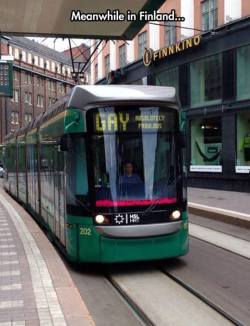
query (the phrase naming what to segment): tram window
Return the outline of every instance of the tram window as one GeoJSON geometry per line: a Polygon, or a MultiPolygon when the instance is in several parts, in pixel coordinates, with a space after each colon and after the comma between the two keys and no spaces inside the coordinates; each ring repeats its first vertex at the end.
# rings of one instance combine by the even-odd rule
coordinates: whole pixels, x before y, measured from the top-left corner
{"type": "Polygon", "coordinates": [[[66,153],[67,157],[67,203],[71,205],[80,205],[85,203],[88,199],[88,185],[87,168],[86,149],[85,138],[77,136],[72,139],[72,145],[66,153]]]}
{"type": "Polygon", "coordinates": [[[174,197],[176,194],[176,185],[175,181],[176,173],[175,143],[172,134],[167,134],[147,133],[143,135],[137,134],[116,136],[115,134],[111,134],[104,136],[93,136],[92,149],[94,157],[94,183],[97,201],[108,200],[145,199],[152,199],[168,197],[174,197]]]}

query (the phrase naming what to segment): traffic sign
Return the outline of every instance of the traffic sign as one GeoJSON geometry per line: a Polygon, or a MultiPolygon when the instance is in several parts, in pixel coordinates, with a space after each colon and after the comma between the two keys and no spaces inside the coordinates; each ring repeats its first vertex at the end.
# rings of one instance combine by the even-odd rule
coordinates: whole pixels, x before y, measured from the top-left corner
{"type": "Polygon", "coordinates": [[[8,60],[0,60],[0,96],[11,97],[13,96],[13,62],[8,60]]]}

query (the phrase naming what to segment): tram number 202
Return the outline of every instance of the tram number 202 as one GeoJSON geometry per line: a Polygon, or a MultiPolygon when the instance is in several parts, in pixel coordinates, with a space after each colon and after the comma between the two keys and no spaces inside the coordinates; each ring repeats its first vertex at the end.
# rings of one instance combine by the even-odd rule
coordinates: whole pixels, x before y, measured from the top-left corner
{"type": "Polygon", "coordinates": [[[86,227],[80,227],[80,235],[87,236],[91,236],[91,229],[86,227]]]}

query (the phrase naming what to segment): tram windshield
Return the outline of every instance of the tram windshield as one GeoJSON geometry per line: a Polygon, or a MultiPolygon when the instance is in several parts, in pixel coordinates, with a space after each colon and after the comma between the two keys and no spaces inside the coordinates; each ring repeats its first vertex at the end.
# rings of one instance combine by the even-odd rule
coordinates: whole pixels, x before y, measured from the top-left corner
{"type": "Polygon", "coordinates": [[[176,146],[176,135],[178,123],[176,110],[156,107],[136,107],[125,110],[122,108],[107,107],[97,109],[92,114],[93,124],[94,128],[91,143],[93,159],[95,200],[97,207],[128,206],[132,205],[136,206],[149,205],[153,203],[162,204],[176,203],[176,180],[178,176],[176,146]]]}

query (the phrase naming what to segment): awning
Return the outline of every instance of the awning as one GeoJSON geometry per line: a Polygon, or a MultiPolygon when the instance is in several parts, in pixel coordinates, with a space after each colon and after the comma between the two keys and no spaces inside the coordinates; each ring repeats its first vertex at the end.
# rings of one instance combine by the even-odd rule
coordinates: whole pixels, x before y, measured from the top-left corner
{"type": "MultiPolygon", "coordinates": [[[[136,35],[146,22],[137,20],[127,21],[127,11],[137,14],[140,10],[144,10],[150,13],[158,9],[164,2],[164,0],[105,0],[44,0],[0,0],[0,30],[2,34],[7,34],[27,36],[65,37],[107,39],[131,39],[136,35]],[[98,14],[102,13],[108,15],[109,21],[87,21],[90,16],[90,14],[98,14]],[[124,14],[125,20],[112,21],[112,16],[114,18],[119,9],[119,13],[124,14]],[[79,21],[71,21],[71,17],[78,18],[79,21]]],[[[97,18],[105,18],[105,16],[98,15],[97,18]]]]}

